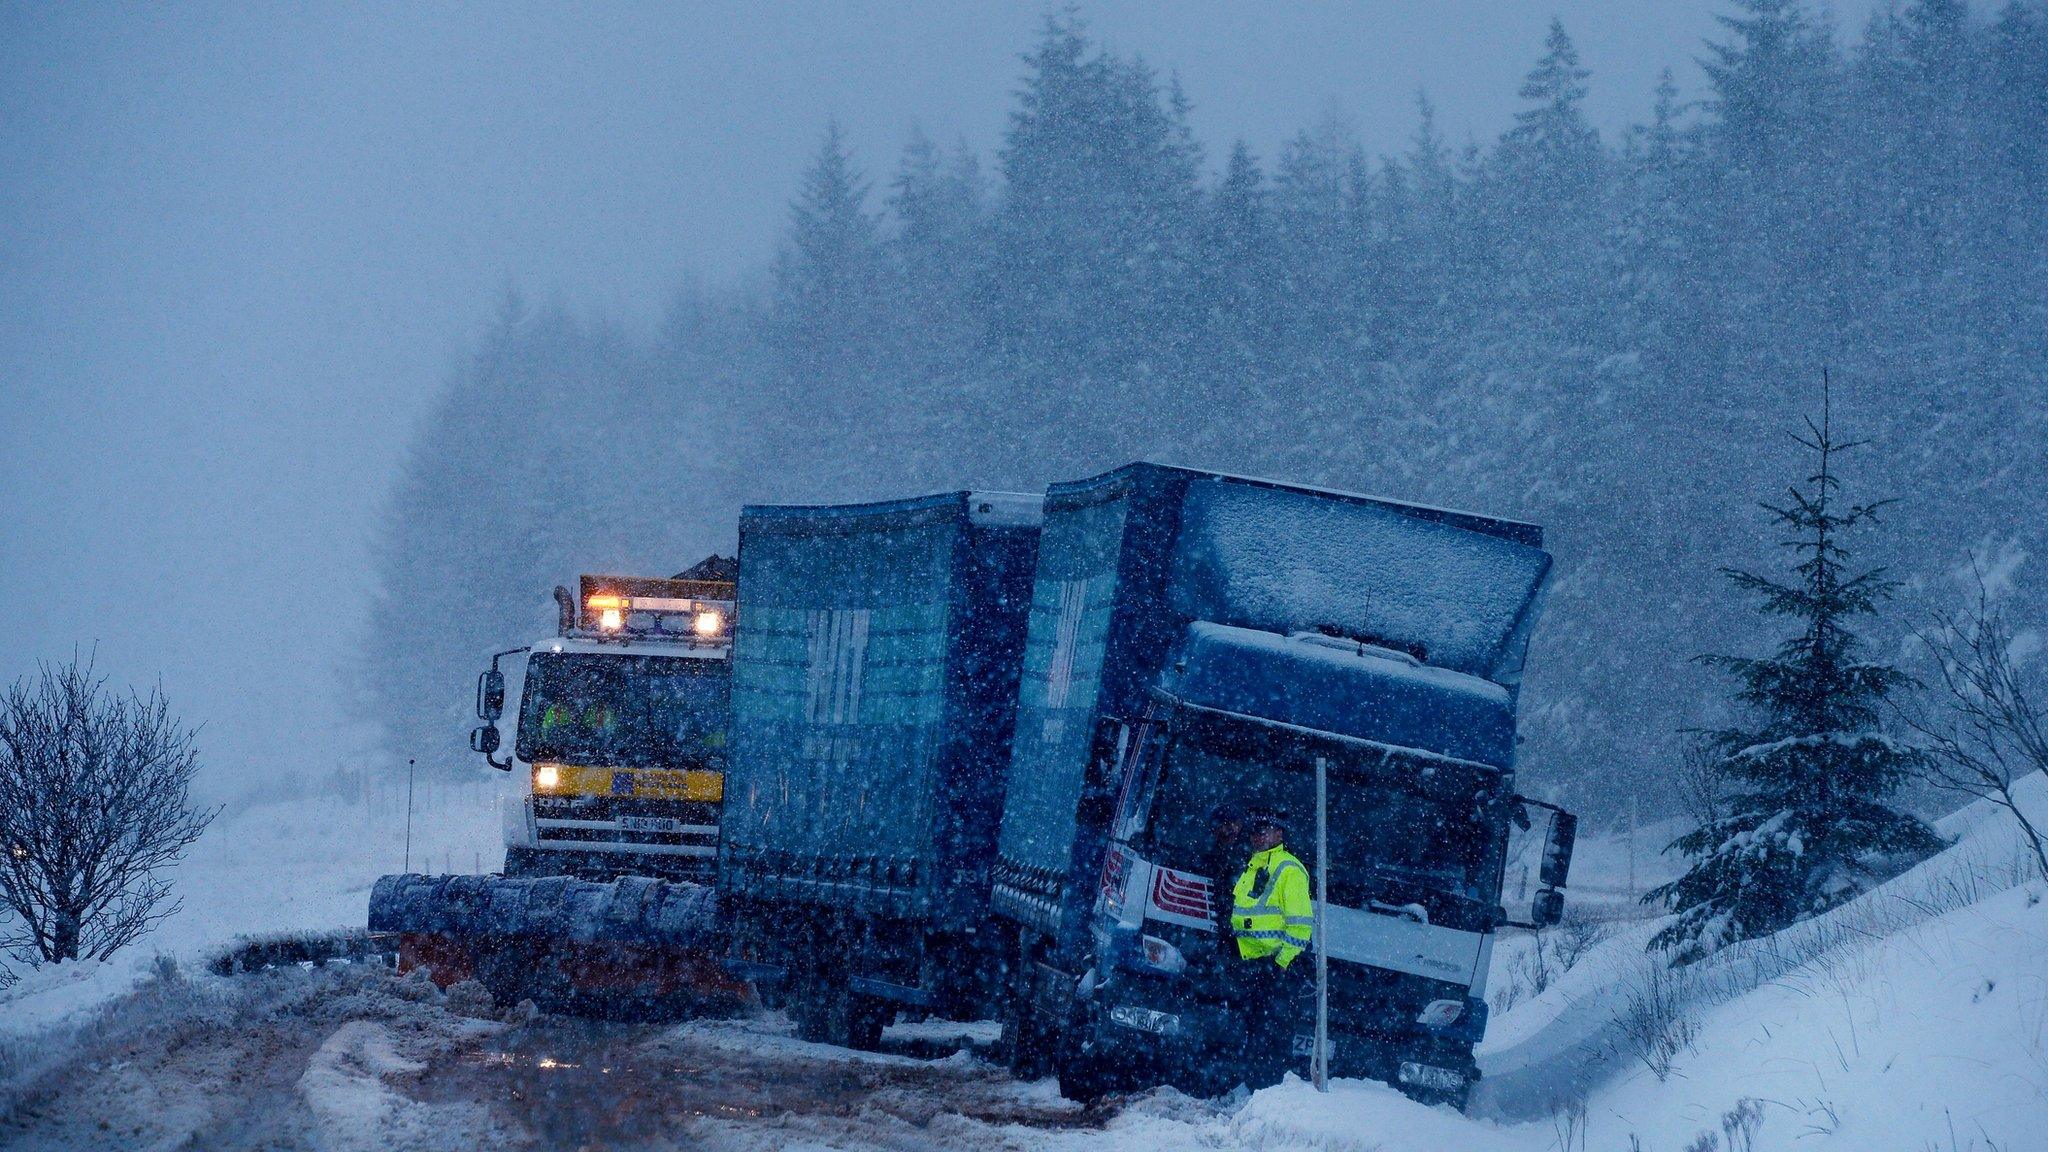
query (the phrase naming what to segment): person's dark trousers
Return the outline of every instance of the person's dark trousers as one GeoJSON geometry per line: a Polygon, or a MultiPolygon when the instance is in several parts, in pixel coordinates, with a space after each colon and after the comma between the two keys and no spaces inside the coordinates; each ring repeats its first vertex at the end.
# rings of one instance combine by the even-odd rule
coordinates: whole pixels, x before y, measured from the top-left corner
{"type": "Polygon", "coordinates": [[[1279,967],[1270,957],[1256,961],[1241,962],[1235,974],[1231,999],[1245,1025],[1239,1059],[1246,1085],[1254,1090],[1279,1083],[1288,1070],[1300,1071],[1301,1063],[1293,1053],[1294,1036],[1302,1030],[1305,983],[1299,974],[1279,967]]]}

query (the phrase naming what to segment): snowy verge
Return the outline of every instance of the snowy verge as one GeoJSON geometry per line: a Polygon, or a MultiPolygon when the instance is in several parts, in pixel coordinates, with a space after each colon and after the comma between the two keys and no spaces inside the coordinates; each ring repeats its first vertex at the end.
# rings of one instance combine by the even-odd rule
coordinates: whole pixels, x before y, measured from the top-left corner
{"type": "MultiPolygon", "coordinates": [[[[1639,1124],[1610,1138],[1669,1131],[1688,1121],[1705,1131],[1750,1099],[1779,1127],[1796,1111],[1806,1148],[1827,1148],[1834,1133],[1856,1130],[1846,1117],[1884,1114],[1921,1141],[1898,1147],[1950,1146],[1944,1111],[1989,1119],[1979,1140],[2024,1147],[2009,1135],[2048,1128],[2048,1078],[2039,1074],[2048,991],[2048,914],[2040,899],[2045,888],[2011,819],[1983,802],[1938,822],[1952,847],[1859,899],[1772,937],[1739,945],[1683,970],[1670,970],[1642,950],[1655,921],[1611,937],[1541,994],[1497,1019],[1479,1053],[1484,1076],[1473,1110],[1496,1119],[1542,1121],[1578,1109],[1639,1124]],[[1965,1010],[1953,996],[1985,984],[2009,999],[2000,1012],[1965,1010]],[[1923,1027],[1922,1016],[1939,1012],[1970,1021],[1965,1028],[1923,1027]],[[1958,1079],[1955,1070],[1980,1063],[1997,1074],[1958,1079]],[[1858,1056],[1875,1048],[1889,1054],[1879,1067],[1858,1056]],[[1786,1068],[1805,1070],[1804,1081],[1788,1083],[1786,1068]],[[1923,1070],[1916,1078],[1887,1073],[1910,1066],[1923,1070]]],[[[2029,812],[2048,816],[2048,779],[2024,780],[2018,794],[2029,812]]],[[[1863,1145],[1846,1138],[1838,1147],[1883,1147],[1863,1128],[1863,1145]]]]}
{"type": "MultiPolygon", "coordinates": [[[[0,1040],[19,1040],[76,1023],[96,1008],[135,988],[162,954],[194,968],[236,937],[363,927],[369,891],[378,875],[399,871],[407,858],[403,791],[396,796],[324,794],[252,804],[223,813],[169,875],[180,907],[147,937],[106,962],[52,965],[24,972],[22,981],[0,992],[0,1040]]],[[[474,785],[422,788],[414,798],[410,861],[415,871],[496,869],[502,861],[501,831],[496,809],[497,781],[474,785]]]]}

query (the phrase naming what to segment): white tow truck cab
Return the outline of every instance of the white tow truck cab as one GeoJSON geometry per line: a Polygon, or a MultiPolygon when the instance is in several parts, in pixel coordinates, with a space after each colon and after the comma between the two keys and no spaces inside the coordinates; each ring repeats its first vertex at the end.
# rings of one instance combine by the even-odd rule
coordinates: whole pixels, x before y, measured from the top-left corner
{"type": "Polygon", "coordinates": [[[472,732],[472,749],[512,776],[502,802],[507,876],[572,875],[603,881],[627,874],[703,880],[715,870],[727,756],[735,562],[715,555],[670,579],[584,575],[574,598],[564,587],[555,589],[561,612],[557,636],[495,655],[478,682],[477,713],[483,723],[472,732]],[[511,685],[499,661],[510,656],[525,656],[511,685]],[[512,725],[511,755],[499,759],[507,719],[512,725]]]}

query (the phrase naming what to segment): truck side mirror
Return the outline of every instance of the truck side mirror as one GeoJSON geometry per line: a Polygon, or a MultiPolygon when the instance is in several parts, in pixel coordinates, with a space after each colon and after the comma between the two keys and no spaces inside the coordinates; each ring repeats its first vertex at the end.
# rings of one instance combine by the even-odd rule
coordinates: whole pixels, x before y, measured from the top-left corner
{"type": "Polygon", "coordinates": [[[503,715],[506,693],[506,682],[503,673],[495,667],[495,665],[480,675],[478,685],[477,716],[492,724],[503,715]]]}
{"type": "Polygon", "coordinates": [[[1539,871],[1540,884],[1547,889],[1561,889],[1566,888],[1575,845],[1577,816],[1569,812],[1557,811],[1553,815],[1539,871]]]}
{"type": "MultiPolygon", "coordinates": [[[[499,749],[501,741],[500,733],[495,724],[484,724],[473,729],[470,735],[470,745],[472,750],[489,757],[499,749]]],[[[493,765],[508,769],[510,761],[505,765],[497,765],[493,765]]]]}
{"type": "Polygon", "coordinates": [[[1556,805],[1517,795],[1509,797],[1506,857],[1503,867],[1502,924],[1532,929],[1552,926],[1560,922],[1576,837],[1577,817],[1556,805]]]}

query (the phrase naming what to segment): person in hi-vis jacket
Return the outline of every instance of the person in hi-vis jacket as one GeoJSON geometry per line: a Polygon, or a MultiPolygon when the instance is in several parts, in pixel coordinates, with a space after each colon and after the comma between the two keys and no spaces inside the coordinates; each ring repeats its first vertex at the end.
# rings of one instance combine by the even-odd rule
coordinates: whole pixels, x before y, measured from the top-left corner
{"type": "Polygon", "coordinates": [[[1245,1020],[1244,1063],[1247,1084],[1254,1089],[1278,1082],[1287,1069],[1294,1066],[1293,1043],[1306,984],[1306,965],[1296,963],[1312,943],[1314,912],[1308,870],[1284,845],[1285,821],[1276,810],[1253,807],[1244,813],[1242,824],[1253,852],[1234,884],[1230,928],[1236,944],[1237,962],[1235,1004],[1245,1020]]]}

